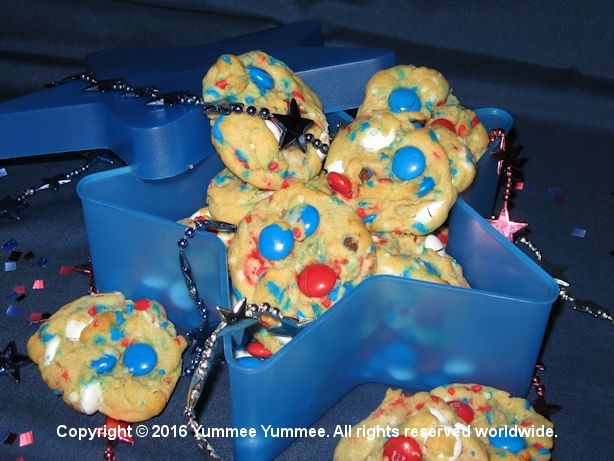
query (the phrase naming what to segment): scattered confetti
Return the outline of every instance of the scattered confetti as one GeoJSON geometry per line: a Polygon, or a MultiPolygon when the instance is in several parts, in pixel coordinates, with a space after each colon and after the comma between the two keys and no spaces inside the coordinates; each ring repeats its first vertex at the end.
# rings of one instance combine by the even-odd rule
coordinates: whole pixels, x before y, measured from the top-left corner
{"type": "Polygon", "coordinates": [[[35,280],[33,284],[32,289],[43,289],[44,287],[44,281],[39,279],[37,280],[35,280]]]}
{"type": "Polygon", "coordinates": [[[19,446],[22,447],[29,445],[33,443],[33,435],[32,431],[30,431],[25,433],[21,433],[19,436],[19,446]]]}
{"type": "Polygon", "coordinates": [[[13,444],[17,437],[17,434],[0,429],[0,439],[1,443],[11,445],[13,444]]]}
{"type": "Polygon", "coordinates": [[[584,238],[587,232],[586,229],[578,228],[574,228],[571,233],[572,236],[580,238],[584,238]]]}
{"type": "Polygon", "coordinates": [[[31,325],[36,324],[48,319],[51,315],[48,313],[31,313],[28,317],[27,322],[31,325]]]}
{"type": "Polygon", "coordinates": [[[520,181],[516,182],[515,186],[514,186],[516,190],[520,190],[520,191],[524,190],[524,182],[520,181]]]}
{"type": "Polygon", "coordinates": [[[20,285],[16,287],[11,291],[13,291],[21,295],[21,294],[25,294],[25,287],[24,285],[20,285]]]}
{"type": "Polygon", "coordinates": [[[4,243],[4,244],[2,248],[6,251],[11,251],[15,250],[18,246],[19,244],[15,239],[11,239],[4,243]]]}
{"type": "Polygon", "coordinates": [[[525,185],[522,192],[527,195],[535,195],[536,193],[535,189],[533,187],[526,185],[525,185]]]}
{"type": "Polygon", "coordinates": [[[73,269],[72,266],[63,266],[65,265],[61,266],[60,271],[59,273],[62,275],[67,275],[71,273],[73,269]]]}
{"type": "Polygon", "coordinates": [[[5,262],[5,272],[14,271],[16,270],[16,262],[12,261],[8,261],[10,262],[5,262]]]}
{"type": "Polygon", "coordinates": [[[8,174],[5,168],[0,168],[0,177],[3,177],[8,175],[8,174]]]}
{"type": "Polygon", "coordinates": [[[16,301],[21,302],[26,297],[25,293],[23,293],[21,294],[15,298],[16,301]]]}
{"type": "Polygon", "coordinates": [[[8,292],[8,293],[6,296],[6,300],[8,301],[12,301],[16,300],[19,296],[19,293],[16,292],[12,290],[8,292]]]}
{"type": "Polygon", "coordinates": [[[22,252],[18,251],[12,251],[10,254],[8,259],[11,261],[17,261],[21,258],[22,252]]]}
{"type": "Polygon", "coordinates": [[[42,268],[46,268],[48,265],[49,261],[47,257],[40,257],[37,262],[37,265],[41,267],[42,268]]]}
{"type": "Polygon", "coordinates": [[[19,316],[21,312],[20,308],[12,304],[10,304],[7,309],[6,312],[6,314],[10,316],[17,317],[19,316]]]}
{"type": "Polygon", "coordinates": [[[566,199],[566,197],[563,191],[558,187],[550,187],[552,188],[548,188],[548,192],[558,201],[563,203],[566,199]]]}
{"type": "Polygon", "coordinates": [[[612,250],[609,254],[614,257],[614,250],[612,250]]]}
{"type": "Polygon", "coordinates": [[[35,258],[35,256],[33,252],[29,251],[24,255],[24,259],[29,261],[35,258]]]}

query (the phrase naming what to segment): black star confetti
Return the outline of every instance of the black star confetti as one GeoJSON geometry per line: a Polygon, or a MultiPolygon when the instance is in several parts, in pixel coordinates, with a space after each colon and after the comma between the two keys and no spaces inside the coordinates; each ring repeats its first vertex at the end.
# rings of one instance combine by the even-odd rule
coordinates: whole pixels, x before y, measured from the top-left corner
{"type": "Polygon", "coordinates": [[[291,144],[295,144],[304,154],[306,151],[306,143],[304,134],[305,130],[311,126],[314,122],[312,120],[306,119],[301,117],[299,108],[295,99],[292,99],[286,114],[273,114],[274,119],[278,124],[282,131],[279,143],[279,148],[282,149],[291,144]]]}
{"type": "Polygon", "coordinates": [[[17,383],[20,379],[20,375],[19,368],[20,364],[24,364],[30,363],[30,359],[26,356],[17,353],[15,342],[11,341],[0,354],[0,375],[6,374],[12,378],[17,383]]]}
{"type": "Polygon", "coordinates": [[[563,408],[559,405],[547,403],[543,395],[539,395],[532,403],[532,405],[535,411],[549,420],[551,420],[551,415],[561,410],[563,408]]]}

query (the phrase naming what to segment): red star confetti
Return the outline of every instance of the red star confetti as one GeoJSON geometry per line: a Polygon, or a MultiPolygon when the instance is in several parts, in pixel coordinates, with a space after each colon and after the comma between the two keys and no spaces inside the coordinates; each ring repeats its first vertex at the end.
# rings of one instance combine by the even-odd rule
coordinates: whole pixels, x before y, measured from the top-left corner
{"type": "Polygon", "coordinates": [[[44,281],[40,279],[36,280],[35,280],[33,284],[32,289],[43,289],[44,287],[44,281]]]}
{"type": "Polygon", "coordinates": [[[33,439],[33,435],[32,431],[30,431],[25,433],[21,433],[19,436],[19,446],[22,447],[32,444],[34,440],[33,439]]]}
{"type": "Polygon", "coordinates": [[[522,222],[515,222],[510,219],[507,203],[505,201],[497,218],[493,219],[488,219],[489,223],[507,239],[513,242],[515,234],[524,229],[528,227],[528,223],[522,222]]]}

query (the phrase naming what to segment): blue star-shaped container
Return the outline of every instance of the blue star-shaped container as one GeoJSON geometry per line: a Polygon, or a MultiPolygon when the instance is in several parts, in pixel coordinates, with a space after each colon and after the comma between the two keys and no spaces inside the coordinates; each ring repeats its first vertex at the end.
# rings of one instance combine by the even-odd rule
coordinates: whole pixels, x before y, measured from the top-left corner
{"type": "MultiPolygon", "coordinates": [[[[476,382],[501,388],[521,397],[528,389],[552,305],[559,293],[556,283],[525,255],[490,226],[483,217],[491,212],[497,188],[496,160],[484,154],[478,165],[478,174],[473,185],[458,200],[450,214],[448,251],[461,263],[472,290],[388,276],[369,277],[315,321],[304,328],[282,350],[256,367],[243,366],[233,357],[237,333],[223,337],[223,347],[230,374],[233,424],[237,427],[308,427],[353,387],[369,381],[407,388],[427,389],[449,382],[476,382]]],[[[76,81],[0,105],[0,151],[15,156],[91,148],[112,148],[131,166],[88,176],[78,184],[98,288],[103,291],[120,290],[130,298],[151,297],[163,302],[172,321],[185,332],[199,326],[200,316],[188,295],[178,261],[177,241],[185,228],[176,222],[202,206],[209,180],[224,167],[210,142],[208,123],[196,107],[145,106],[139,98],[127,98],[116,92],[83,92],[84,83],[76,81]],[[45,136],[21,136],[33,127],[51,131],[45,136]],[[57,116],[62,116],[63,127],[52,125],[57,116]]],[[[319,28],[312,23],[305,23],[199,48],[142,51],[113,49],[88,56],[87,68],[101,78],[124,78],[136,87],[154,85],[163,92],[184,89],[199,95],[201,78],[220,53],[260,48],[289,64],[321,98],[331,126],[348,117],[344,110],[357,107],[362,101],[365,83],[375,71],[395,65],[393,52],[381,49],[342,49],[321,47],[319,28]],[[291,49],[275,47],[282,42],[291,49]]],[[[199,291],[209,306],[232,306],[225,249],[216,236],[199,231],[186,250],[199,291]]],[[[260,429],[256,438],[235,439],[235,459],[269,460],[291,443],[291,439],[266,437],[260,429]]],[[[500,109],[480,109],[475,112],[488,129],[512,127],[512,117],[500,109]]],[[[220,317],[212,309],[208,325],[213,330],[220,317]]]]}

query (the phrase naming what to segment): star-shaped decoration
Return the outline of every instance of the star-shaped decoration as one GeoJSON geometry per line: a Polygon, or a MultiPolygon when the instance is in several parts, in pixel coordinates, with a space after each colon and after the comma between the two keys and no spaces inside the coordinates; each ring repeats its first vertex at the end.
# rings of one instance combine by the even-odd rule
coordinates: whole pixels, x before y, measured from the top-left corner
{"type": "Polygon", "coordinates": [[[504,146],[494,150],[490,155],[492,157],[498,160],[497,170],[497,174],[500,175],[508,166],[516,170],[520,169],[519,168],[519,164],[520,160],[517,158],[523,148],[522,145],[507,147],[504,146]]]}
{"type": "Polygon", "coordinates": [[[279,127],[282,130],[279,142],[279,148],[282,149],[291,144],[295,144],[304,154],[306,151],[306,143],[304,135],[305,130],[311,126],[314,122],[312,120],[306,119],[301,117],[299,107],[294,97],[291,101],[286,114],[272,114],[272,119],[279,127]]]}
{"type": "Polygon", "coordinates": [[[551,420],[551,415],[557,412],[563,408],[559,405],[547,403],[543,395],[539,395],[532,403],[532,405],[535,411],[549,420],[551,420]]]}
{"type": "Polygon", "coordinates": [[[14,199],[10,195],[6,195],[5,197],[0,200],[0,217],[7,216],[12,218],[16,220],[20,220],[21,216],[20,212],[28,206],[23,203],[16,203],[14,199]]]}
{"type": "Polygon", "coordinates": [[[16,345],[14,341],[11,341],[0,354],[0,375],[5,374],[9,375],[17,383],[20,379],[20,375],[19,368],[20,364],[26,364],[31,362],[28,357],[17,353],[16,345]]]}
{"type": "Polygon", "coordinates": [[[92,267],[91,261],[88,261],[88,263],[73,266],[69,267],[74,271],[84,275],[88,276],[89,280],[89,285],[88,290],[89,294],[93,294],[98,293],[95,286],[95,282],[94,273],[92,267]]]}
{"type": "Polygon", "coordinates": [[[119,421],[107,416],[106,419],[105,425],[97,427],[99,437],[104,437],[108,439],[115,440],[133,445],[135,443],[133,438],[131,435],[131,424],[124,421],[119,421]]]}
{"type": "Polygon", "coordinates": [[[222,319],[222,322],[226,323],[226,325],[231,326],[247,318],[247,303],[245,298],[243,298],[237,302],[237,303],[232,309],[228,309],[224,308],[218,306],[217,309],[222,319]]]}
{"type": "Polygon", "coordinates": [[[512,242],[514,241],[514,235],[518,232],[528,227],[528,223],[522,222],[517,222],[511,221],[509,214],[508,207],[506,202],[504,202],[499,214],[497,218],[493,219],[488,219],[489,223],[506,238],[512,242]]]}

